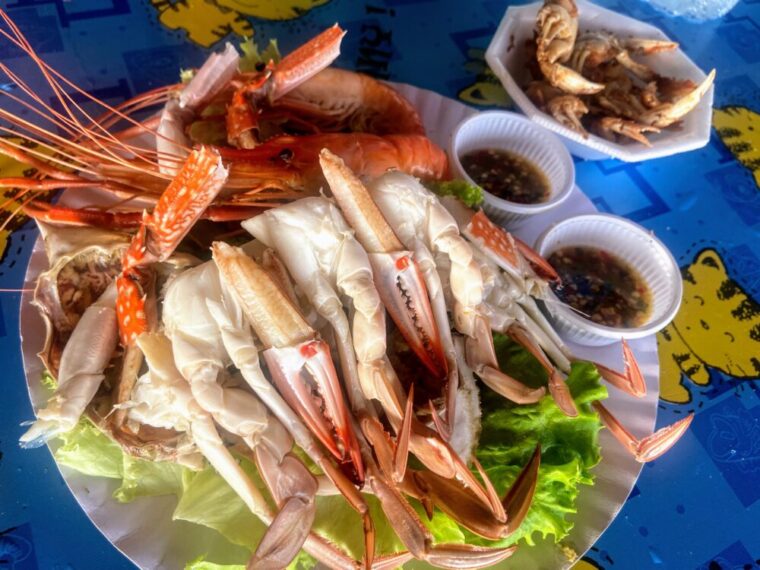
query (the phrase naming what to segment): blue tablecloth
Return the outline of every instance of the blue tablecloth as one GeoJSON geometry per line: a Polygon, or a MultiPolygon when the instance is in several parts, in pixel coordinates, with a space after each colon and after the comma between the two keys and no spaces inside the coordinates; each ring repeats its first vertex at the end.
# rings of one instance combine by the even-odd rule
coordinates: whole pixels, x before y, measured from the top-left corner
{"type": "MultiPolygon", "coordinates": [[[[658,426],[696,410],[693,427],[673,451],[647,466],[620,515],[578,567],[611,569],[680,568],[738,569],[760,566],[760,319],[760,64],[760,2],[746,0],[720,21],[698,24],[666,17],[638,1],[606,0],[601,4],[656,25],[677,42],[702,69],[718,69],[713,136],[705,148],[678,156],[634,165],[613,161],[578,163],[577,182],[601,210],[626,216],[653,230],[670,247],[683,269],[684,304],[674,322],[659,337],[662,386],[658,426]]],[[[248,2],[244,0],[16,0],[2,4],[48,62],[110,104],[177,79],[178,69],[196,65],[230,33],[253,35],[260,44],[274,36],[284,53],[336,20],[348,30],[338,65],[430,89],[477,106],[509,106],[508,98],[484,63],[483,53],[508,3],[500,0],[447,1],[411,0],[293,0],[289,2],[248,2]]],[[[33,417],[26,390],[18,341],[19,293],[0,292],[0,357],[3,369],[0,422],[0,569],[117,569],[132,565],[98,533],[70,495],[47,450],[21,451],[17,444],[22,422],[33,417]]],[[[15,224],[11,233],[1,232],[0,288],[19,288],[36,233],[31,223],[15,224]]],[[[20,51],[0,40],[0,59],[16,65],[20,51]]],[[[0,171],[7,176],[12,165],[4,159],[0,171]]],[[[17,205],[5,202],[3,217],[17,205]]]]}

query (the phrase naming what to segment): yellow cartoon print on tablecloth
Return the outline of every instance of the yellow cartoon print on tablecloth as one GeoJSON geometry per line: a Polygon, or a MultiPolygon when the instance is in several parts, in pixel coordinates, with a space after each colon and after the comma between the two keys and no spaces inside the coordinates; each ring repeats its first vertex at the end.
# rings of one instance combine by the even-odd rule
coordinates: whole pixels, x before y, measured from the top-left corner
{"type": "Polygon", "coordinates": [[[458,98],[468,104],[480,106],[493,106],[507,108],[512,107],[512,101],[495,75],[485,61],[484,57],[485,53],[483,49],[471,48],[467,51],[468,60],[464,67],[467,71],[475,75],[475,81],[458,92],[458,98]]]}
{"type": "Polygon", "coordinates": [[[736,281],[730,277],[723,259],[716,249],[708,248],[698,253],[692,263],[682,271],[684,290],[681,309],[672,323],[660,333],[658,340],[661,371],[660,398],[673,403],[687,403],[693,399],[689,388],[690,383],[705,386],[710,382],[710,368],[715,369],[738,380],[760,378],[760,303],[748,295],[736,281]]]}
{"type": "Polygon", "coordinates": [[[246,18],[250,16],[268,20],[285,20],[299,17],[313,8],[326,3],[330,0],[295,0],[281,1],[259,0],[150,0],[151,6],[157,10],[160,23],[172,30],[184,30],[191,41],[203,47],[209,47],[231,33],[250,38],[254,32],[252,25],[246,18]]]}
{"type": "Polygon", "coordinates": [[[751,172],[758,187],[760,190],[760,114],[744,107],[733,106],[715,110],[713,116],[713,124],[720,138],[732,154],[751,172]]]}

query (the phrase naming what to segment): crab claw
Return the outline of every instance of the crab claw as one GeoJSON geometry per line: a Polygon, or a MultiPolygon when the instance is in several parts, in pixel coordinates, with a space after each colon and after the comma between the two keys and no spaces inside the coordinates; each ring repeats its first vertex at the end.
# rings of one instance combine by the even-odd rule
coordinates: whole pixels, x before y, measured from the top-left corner
{"type": "Polygon", "coordinates": [[[615,141],[615,134],[625,136],[649,147],[653,146],[644,134],[645,132],[655,133],[659,133],[660,129],[654,126],[639,123],[635,121],[626,120],[619,117],[604,117],[594,122],[593,127],[594,132],[609,140],[615,141]]]}
{"type": "Polygon", "coordinates": [[[567,93],[575,95],[592,94],[598,93],[604,89],[605,85],[588,80],[584,76],[570,68],[558,63],[553,64],[549,63],[539,62],[540,67],[542,72],[549,83],[567,93]]]}
{"type": "Polygon", "coordinates": [[[355,230],[357,238],[368,253],[379,295],[401,333],[417,356],[436,378],[445,378],[448,370],[439,333],[430,304],[427,288],[419,268],[411,252],[406,251],[368,191],[359,179],[339,157],[324,149],[320,154],[320,164],[333,194],[349,224],[355,230]]]}
{"type": "Polygon", "coordinates": [[[633,396],[640,398],[646,395],[646,383],[637,361],[630,347],[624,338],[622,341],[625,369],[624,374],[598,363],[594,363],[603,379],[617,388],[633,396]]]}
{"type": "Polygon", "coordinates": [[[664,103],[646,112],[639,116],[638,122],[660,128],[664,128],[672,124],[680,119],[696,107],[712,85],[716,74],[714,68],[703,81],[701,84],[696,87],[690,92],[671,103],[664,103]]]}
{"type": "Polygon", "coordinates": [[[610,431],[613,436],[631,453],[638,462],[644,463],[654,460],[669,450],[681,437],[685,433],[692,421],[694,414],[690,414],[686,417],[668,426],[663,427],[649,436],[642,439],[637,439],[624,427],[616,417],[599,402],[594,402],[593,405],[599,414],[601,420],[610,431]]]}
{"type": "MultiPolygon", "coordinates": [[[[391,486],[375,473],[375,468],[368,465],[367,480],[372,491],[380,501],[383,510],[405,545],[416,558],[437,567],[456,569],[481,568],[495,564],[508,557],[514,552],[515,547],[503,548],[492,548],[458,544],[433,544],[432,538],[429,532],[421,522],[412,508],[404,499],[396,488],[391,486]]],[[[441,478],[442,481],[450,481],[441,478]]]]}
{"type": "Polygon", "coordinates": [[[447,372],[447,367],[438,329],[434,319],[425,284],[419,268],[411,253],[403,251],[388,253],[372,253],[368,255],[378,287],[378,293],[395,324],[410,347],[435,378],[445,379],[447,372]]]}
{"type": "Polygon", "coordinates": [[[328,345],[316,338],[316,334],[269,273],[241,250],[222,242],[212,244],[212,256],[225,283],[236,296],[253,328],[265,347],[264,355],[273,377],[285,400],[295,409],[323,443],[338,460],[352,462],[358,483],[364,480],[364,470],[359,447],[345,400],[342,393],[328,345]],[[336,436],[341,445],[335,442],[336,436]]]}
{"type": "Polygon", "coordinates": [[[359,448],[352,426],[347,406],[345,405],[337,376],[330,354],[329,346],[322,340],[309,340],[294,346],[266,349],[263,354],[276,385],[285,399],[304,419],[322,442],[338,460],[346,460],[345,453],[339,447],[335,440],[341,442],[356,470],[356,475],[359,481],[363,481],[364,476],[359,448]],[[315,398],[314,393],[315,387],[320,399],[315,398]]]}
{"type": "Polygon", "coordinates": [[[536,389],[531,388],[516,380],[499,369],[489,325],[485,318],[476,318],[474,330],[475,337],[466,339],[466,359],[476,374],[492,389],[506,398],[518,404],[524,404],[535,403],[545,395],[545,388],[541,387],[536,389]]]}
{"type": "Polygon", "coordinates": [[[316,513],[315,497],[318,487],[317,481],[299,459],[289,453],[280,459],[277,453],[263,443],[256,446],[254,451],[257,468],[267,484],[278,506],[278,511],[247,565],[248,568],[281,568],[287,566],[298,553],[309,535],[316,513]]]}
{"type": "Polygon", "coordinates": [[[634,53],[644,55],[650,55],[666,51],[670,51],[676,49],[679,44],[671,41],[641,38],[629,38],[622,41],[624,47],[634,53]]]}

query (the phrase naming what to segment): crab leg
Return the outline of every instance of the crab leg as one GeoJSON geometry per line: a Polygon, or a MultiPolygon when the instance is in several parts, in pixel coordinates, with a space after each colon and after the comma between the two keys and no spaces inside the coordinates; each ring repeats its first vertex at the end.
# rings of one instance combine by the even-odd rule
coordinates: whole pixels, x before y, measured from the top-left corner
{"type": "Polygon", "coordinates": [[[462,569],[487,567],[507,558],[512,555],[516,547],[500,548],[479,547],[460,544],[433,544],[432,537],[410,505],[406,502],[397,488],[385,481],[374,464],[371,462],[367,464],[367,485],[375,496],[379,499],[384,512],[392,524],[402,542],[416,558],[440,568],[462,569]]]}
{"type": "Polygon", "coordinates": [[[357,443],[327,344],[319,339],[300,313],[266,271],[240,250],[221,242],[216,242],[212,247],[214,259],[227,286],[233,291],[245,314],[265,347],[264,355],[277,385],[288,403],[303,416],[325,446],[340,460],[347,460],[353,463],[359,482],[363,479],[363,468],[357,443]],[[311,395],[312,386],[316,387],[324,401],[325,419],[311,395]],[[332,437],[334,430],[345,452],[339,451],[332,437]]]}
{"type": "MultiPolygon", "coordinates": [[[[259,365],[258,352],[248,325],[244,321],[243,310],[234,294],[222,282],[222,302],[207,301],[209,309],[220,330],[225,347],[234,364],[257,395],[286,427],[296,442],[306,453],[325,473],[334,486],[335,491],[343,494],[355,510],[365,517],[365,526],[371,527],[371,520],[367,521],[368,508],[362,497],[340,470],[336,469],[315,441],[308,429],[280,395],[264,375],[259,365]]],[[[382,568],[384,564],[390,564],[396,557],[376,559],[372,566],[382,568]]],[[[372,553],[373,548],[368,546],[367,552],[372,553]]],[[[367,560],[372,561],[371,555],[367,560]]]]}
{"type": "Polygon", "coordinates": [[[629,394],[640,398],[646,395],[646,383],[637,361],[630,347],[624,338],[622,344],[625,369],[623,374],[622,374],[599,363],[594,363],[601,376],[609,383],[619,389],[629,394]]]}
{"type": "Polygon", "coordinates": [[[690,414],[686,417],[668,426],[663,427],[654,433],[642,439],[636,438],[621,424],[617,418],[613,415],[599,402],[593,402],[593,406],[599,414],[601,420],[614,436],[634,457],[639,462],[644,463],[654,460],[669,450],[685,433],[693,419],[694,414],[690,414]]]}
{"type": "Polygon", "coordinates": [[[412,252],[405,249],[360,181],[341,159],[325,149],[320,154],[320,162],[333,194],[349,224],[355,230],[357,239],[368,253],[372,265],[378,291],[386,308],[402,334],[420,360],[436,378],[446,377],[448,365],[441,346],[440,333],[433,317],[425,285],[412,252]]]}
{"type": "Polygon", "coordinates": [[[435,253],[441,281],[447,280],[453,301],[454,322],[456,329],[466,337],[466,349],[467,361],[476,374],[493,385],[506,397],[525,403],[537,401],[544,394],[544,389],[528,390],[499,370],[494,349],[490,325],[483,304],[484,283],[480,268],[471,247],[460,235],[456,221],[435,196],[422,186],[417,179],[396,172],[389,172],[373,182],[371,186],[372,197],[393,229],[407,246],[416,245],[435,253]],[[448,266],[447,276],[441,269],[444,265],[448,266]]]}
{"type": "Polygon", "coordinates": [[[532,502],[538,480],[541,455],[540,445],[538,445],[512,485],[506,492],[502,500],[507,516],[505,521],[499,521],[478,503],[456,482],[444,479],[428,472],[414,472],[413,476],[419,487],[427,493],[446,514],[479,536],[492,540],[499,540],[507,537],[518,528],[525,518],[532,502]],[[455,509],[448,506],[455,505],[455,509]]]}
{"type": "Polygon", "coordinates": [[[592,82],[587,79],[572,69],[563,65],[571,56],[575,44],[578,29],[577,8],[573,0],[547,0],[537,14],[536,27],[536,57],[542,72],[549,83],[567,93],[574,94],[593,94],[602,90],[604,85],[592,82]]]}
{"type": "Polygon", "coordinates": [[[335,198],[350,226],[355,230],[357,239],[368,253],[378,294],[406,342],[435,379],[447,382],[446,401],[448,425],[453,425],[454,415],[454,400],[451,396],[455,394],[458,381],[453,346],[450,340],[448,320],[439,287],[432,288],[427,276],[435,271],[432,257],[428,253],[426,260],[420,259],[421,248],[405,248],[362,183],[340,158],[324,149],[319,156],[323,171],[335,198]],[[422,264],[429,259],[425,268],[422,264]]]}
{"type": "Polygon", "coordinates": [[[115,307],[116,299],[116,287],[112,283],[94,304],[87,308],[77,324],[62,353],[58,377],[58,386],[45,408],[36,411],[37,419],[20,439],[21,446],[31,448],[40,446],[53,437],[73,429],[104,379],[104,371],[115,351],[118,340],[118,331],[115,307]]]}
{"type": "MultiPolygon", "coordinates": [[[[268,525],[268,529],[262,538],[249,564],[258,568],[286,567],[302,546],[323,563],[347,570],[354,570],[357,566],[355,562],[314,534],[310,533],[314,498],[317,487],[316,481],[302,464],[287,452],[293,442],[276,419],[262,432],[255,448],[257,462],[262,476],[275,497],[279,510],[274,516],[267,502],[230,452],[219,435],[212,417],[193,396],[191,389],[175,365],[172,342],[164,335],[153,333],[140,334],[136,342],[145,355],[149,368],[150,378],[145,388],[139,383],[135,393],[136,401],[130,402],[130,413],[138,415],[135,419],[162,426],[171,418],[171,411],[177,412],[184,423],[175,425],[175,429],[187,428],[195,444],[205,457],[255,515],[268,525]]],[[[251,409],[251,415],[256,414],[256,409],[251,409]]]]}

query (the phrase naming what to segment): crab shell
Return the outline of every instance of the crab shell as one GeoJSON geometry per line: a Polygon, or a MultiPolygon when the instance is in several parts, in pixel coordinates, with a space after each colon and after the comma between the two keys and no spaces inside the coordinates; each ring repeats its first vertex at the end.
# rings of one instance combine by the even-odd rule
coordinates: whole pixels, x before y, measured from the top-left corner
{"type": "MultiPolygon", "coordinates": [[[[62,227],[37,221],[44,244],[50,268],[38,277],[33,303],[39,310],[46,327],[45,341],[39,356],[49,373],[57,380],[62,352],[71,334],[85,310],[102,294],[120,272],[122,255],[132,238],[129,234],[86,227],[62,227]]],[[[188,434],[129,421],[118,429],[110,419],[113,405],[112,388],[117,385],[122,362],[122,352],[117,350],[105,372],[106,377],[87,409],[87,415],[104,433],[119,444],[126,453],[136,457],[153,460],[174,460],[188,456],[188,434]]],[[[179,254],[156,267],[157,292],[178,272],[199,262],[194,256],[179,254]]]]}
{"type": "Polygon", "coordinates": [[[61,354],[73,330],[84,312],[106,289],[120,271],[122,254],[129,242],[130,235],[84,227],[59,227],[37,221],[44,244],[50,268],[39,276],[34,294],[34,305],[38,307],[46,327],[46,339],[39,356],[50,374],[57,378],[61,354]]]}

